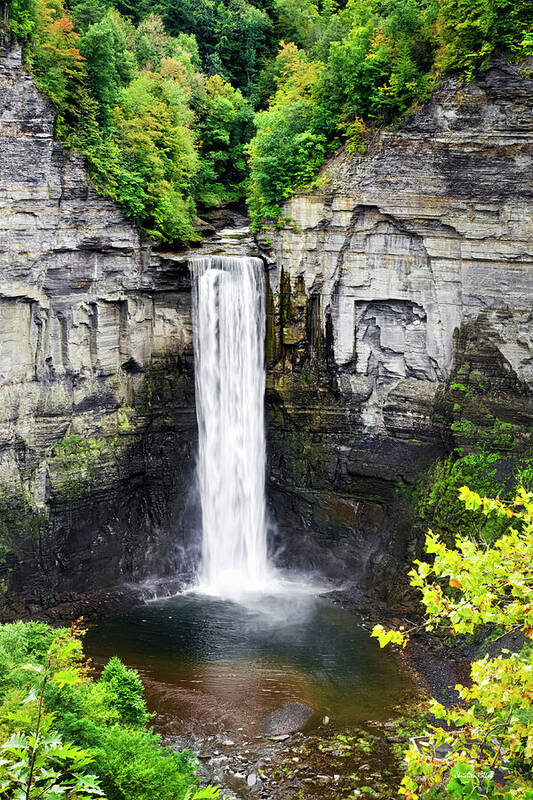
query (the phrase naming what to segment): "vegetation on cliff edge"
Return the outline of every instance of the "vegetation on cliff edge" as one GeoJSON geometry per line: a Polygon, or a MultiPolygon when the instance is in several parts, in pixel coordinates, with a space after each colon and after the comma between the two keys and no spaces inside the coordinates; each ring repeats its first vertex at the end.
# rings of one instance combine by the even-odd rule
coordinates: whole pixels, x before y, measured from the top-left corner
{"type": "Polygon", "coordinates": [[[40,88],[50,97],[58,112],[57,131],[63,141],[84,153],[93,179],[101,192],[118,201],[145,232],[167,242],[189,243],[200,237],[194,226],[198,211],[247,196],[255,227],[266,217],[280,218],[282,202],[293,193],[311,186],[323,160],[343,142],[351,153],[364,152],[367,128],[396,120],[428,97],[441,74],[457,70],[467,80],[500,52],[517,62],[533,53],[533,11],[529,0],[272,0],[13,0],[3,3],[11,32],[24,42],[26,59],[40,88]]]}

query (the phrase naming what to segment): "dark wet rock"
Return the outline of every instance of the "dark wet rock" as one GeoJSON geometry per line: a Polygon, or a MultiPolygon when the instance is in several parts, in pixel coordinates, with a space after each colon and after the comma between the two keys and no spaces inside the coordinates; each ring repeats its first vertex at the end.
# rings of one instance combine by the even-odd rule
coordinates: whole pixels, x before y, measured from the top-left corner
{"type": "Polygon", "coordinates": [[[208,236],[216,234],[216,228],[211,224],[205,220],[197,218],[194,224],[195,231],[203,236],[208,236]]]}
{"type": "Polygon", "coordinates": [[[286,703],[282,708],[273,712],[266,717],[263,730],[265,736],[270,737],[284,736],[303,728],[312,717],[314,713],[312,707],[297,703],[286,703]]]}
{"type": "Polygon", "coordinates": [[[224,228],[240,228],[246,226],[249,221],[246,215],[246,209],[239,205],[231,204],[225,204],[214,209],[207,210],[203,215],[206,222],[212,226],[216,231],[224,228]]]}

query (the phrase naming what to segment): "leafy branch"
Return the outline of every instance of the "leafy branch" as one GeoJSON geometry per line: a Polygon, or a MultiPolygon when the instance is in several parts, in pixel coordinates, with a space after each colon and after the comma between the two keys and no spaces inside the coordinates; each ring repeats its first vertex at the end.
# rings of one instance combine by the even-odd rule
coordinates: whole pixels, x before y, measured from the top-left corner
{"type": "Polygon", "coordinates": [[[390,643],[405,646],[411,634],[422,627],[431,632],[445,626],[453,635],[474,633],[483,625],[506,632],[521,631],[526,642],[520,652],[503,651],[499,656],[491,658],[487,655],[471,665],[471,686],[456,685],[463,705],[450,711],[433,699],[429,709],[434,717],[445,721],[447,728],[429,726],[426,745],[412,744],[406,753],[407,771],[401,790],[408,800],[415,800],[432,787],[445,786],[449,796],[476,799],[483,797],[500,798],[504,800],[533,800],[533,787],[524,775],[530,773],[533,765],[533,649],[528,640],[533,639],[533,495],[521,487],[512,503],[507,504],[498,499],[483,497],[463,486],[458,495],[468,510],[506,517],[511,526],[489,546],[461,535],[456,536],[455,548],[449,547],[429,530],[426,539],[426,551],[433,561],[417,561],[409,574],[411,585],[419,590],[426,613],[423,625],[406,630],[387,630],[382,626],[375,626],[373,633],[383,647],[390,643]],[[508,774],[503,784],[494,770],[502,766],[508,774]],[[446,745],[447,756],[437,759],[437,748],[446,745]]]}

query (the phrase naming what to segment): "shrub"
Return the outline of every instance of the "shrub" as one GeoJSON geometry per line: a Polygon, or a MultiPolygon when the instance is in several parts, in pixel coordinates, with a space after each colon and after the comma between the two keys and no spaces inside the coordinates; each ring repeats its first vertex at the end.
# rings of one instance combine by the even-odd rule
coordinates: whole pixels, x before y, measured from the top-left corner
{"type": "Polygon", "coordinates": [[[149,718],[144,701],[144,688],[137,672],[126,667],[117,657],[112,657],[102,672],[101,681],[108,690],[109,703],[118,713],[122,723],[135,726],[143,726],[149,718]]]}
{"type": "MultiPolygon", "coordinates": [[[[433,700],[430,709],[434,716],[447,722],[447,727],[430,727],[426,743],[422,748],[412,745],[406,753],[407,773],[403,781],[403,794],[410,800],[416,800],[422,792],[435,788],[445,788],[449,796],[461,798],[480,798],[484,796],[506,800],[531,800],[533,793],[528,777],[533,765],[533,654],[529,642],[518,653],[505,650],[497,657],[486,656],[471,665],[471,686],[456,686],[464,705],[452,710],[433,700]],[[496,782],[495,769],[504,765],[508,774],[505,787],[496,782]],[[447,754],[437,759],[436,750],[443,745],[447,745],[447,754]]],[[[487,625],[501,633],[519,631],[529,640],[533,638],[533,495],[521,487],[510,503],[483,497],[463,486],[459,497],[468,510],[502,518],[511,525],[491,545],[481,544],[459,532],[454,547],[448,546],[429,530],[426,540],[427,561],[416,561],[409,581],[420,593],[425,612],[426,631],[443,630],[453,635],[472,634],[487,625]]],[[[409,631],[388,631],[377,625],[373,632],[383,646],[390,642],[406,645],[409,631]]]]}
{"type": "Polygon", "coordinates": [[[83,658],[79,629],[54,630],[43,623],[19,623],[0,625],[0,734],[5,742],[0,747],[0,795],[7,800],[23,797],[29,785],[42,799],[67,796],[75,800],[83,800],[104,793],[111,800],[198,800],[218,797],[218,790],[212,787],[199,790],[195,776],[196,764],[187,751],[179,753],[160,746],[160,737],[145,728],[149,716],[143,697],[143,686],[136,671],[126,668],[118,658],[111,659],[98,682],[92,680],[83,658]]]}

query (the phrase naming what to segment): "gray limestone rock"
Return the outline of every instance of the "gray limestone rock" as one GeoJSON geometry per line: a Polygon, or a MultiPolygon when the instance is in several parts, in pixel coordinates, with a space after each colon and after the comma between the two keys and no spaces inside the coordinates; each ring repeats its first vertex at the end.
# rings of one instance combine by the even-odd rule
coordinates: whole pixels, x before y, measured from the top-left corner
{"type": "Polygon", "coordinates": [[[187,265],[157,256],[115,204],[97,195],[87,177],[81,157],[65,149],[54,138],[54,111],[23,66],[19,47],[0,52],[0,461],[0,514],[6,504],[15,518],[7,559],[0,567],[12,590],[41,607],[69,600],[69,593],[138,579],[157,571],[179,571],[184,567],[178,535],[174,551],[167,532],[181,519],[181,531],[188,527],[184,517],[194,459],[195,422],[190,311],[190,289],[187,265]],[[39,538],[30,532],[38,526],[39,538]]]}
{"type": "Polygon", "coordinates": [[[350,156],[341,151],[323,167],[319,188],[290,198],[282,212],[291,222],[265,233],[274,243],[268,248],[270,293],[267,348],[269,363],[267,386],[271,498],[279,524],[276,543],[287,563],[297,563],[297,553],[306,553],[310,567],[320,565],[336,576],[343,573],[353,578],[379,569],[386,541],[396,523],[374,513],[376,503],[386,510],[394,500],[395,486],[411,482],[449,448],[451,411],[440,406],[447,386],[457,372],[481,376],[493,417],[531,427],[533,416],[533,327],[533,79],[529,70],[500,60],[466,86],[453,77],[442,82],[431,99],[395,130],[377,133],[363,156],[350,156]]]}
{"type": "Polygon", "coordinates": [[[277,737],[287,735],[301,729],[307,724],[314,714],[313,709],[303,704],[288,702],[280,709],[273,712],[266,717],[264,723],[263,730],[265,737],[277,737]]]}

